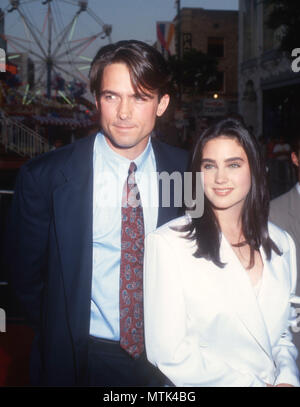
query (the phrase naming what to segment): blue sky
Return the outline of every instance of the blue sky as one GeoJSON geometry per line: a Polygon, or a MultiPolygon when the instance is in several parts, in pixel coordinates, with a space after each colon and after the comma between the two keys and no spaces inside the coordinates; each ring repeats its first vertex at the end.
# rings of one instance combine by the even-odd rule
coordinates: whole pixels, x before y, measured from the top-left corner
{"type": "MultiPolygon", "coordinates": [[[[173,19],[176,14],[175,0],[89,0],[89,6],[106,22],[113,25],[112,38],[114,42],[121,39],[138,39],[149,42],[154,42],[156,38],[155,21],[169,21],[173,19]]],[[[227,9],[238,10],[238,0],[181,0],[181,7],[202,7],[208,9],[227,9]]]]}
{"type": "MultiPolygon", "coordinates": [[[[112,37],[113,42],[123,39],[137,39],[151,43],[155,42],[156,36],[156,21],[170,21],[176,16],[176,9],[175,0],[89,0],[88,5],[91,10],[100,17],[103,22],[113,26],[112,37]]],[[[181,0],[181,7],[202,7],[208,9],[227,9],[238,10],[238,0],[181,0]]],[[[28,3],[26,10],[30,16],[37,25],[41,25],[44,19],[46,7],[41,5],[42,1],[34,0],[30,2],[27,0],[21,0],[21,3],[28,3]]],[[[12,13],[7,13],[6,26],[8,33],[18,35],[22,31],[23,27],[22,21],[15,11],[12,13]]],[[[77,8],[69,5],[59,0],[60,20],[69,21],[77,8]]],[[[82,35],[89,34],[94,32],[94,24],[87,18],[82,18],[83,23],[81,25],[82,35]]],[[[0,6],[4,9],[10,4],[9,0],[0,0],[0,6]]]]}
{"type": "MultiPolygon", "coordinates": [[[[176,15],[177,11],[175,0],[88,0],[88,8],[101,19],[103,23],[112,25],[111,41],[115,42],[124,39],[136,39],[153,44],[156,40],[156,21],[172,21],[176,15]]],[[[5,30],[8,35],[21,38],[22,48],[11,40],[8,44],[8,51],[11,55],[30,50],[42,55],[36,41],[39,41],[46,53],[48,46],[47,5],[43,5],[44,0],[20,0],[20,4],[25,4],[23,11],[37,31],[35,36],[37,40],[33,40],[21,17],[16,10],[8,14],[10,0],[0,0],[0,7],[6,10],[5,19],[5,30]]],[[[58,53],[60,61],[69,60],[68,51],[82,39],[102,31],[102,25],[96,22],[86,11],[79,15],[78,21],[62,42],[58,53]]],[[[52,51],[56,49],[60,36],[64,29],[72,20],[78,10],[78,0],[52,0],[51,5],[53,12],[54,24],[53,28],[52,51]]],[[[72,63],[80,61],[82,65],[80,72],[86,77],[88,70],[89,62],[94,56],[99,48],[108,43],[108,39],[97,38],[87,49],[72,51],[72,63]]],[[[188,7],[200,7],[208,9],[238,10],[238,0],[181,0],[181,8],[188,7]]],[[[74,70],[70,67],[66,67],[65,73],[74,70]]],[[[35,62],[37,78],[39,75],[38,66],[35,62]]],[[[30,56],[35,59],[34,54],[30,56]]]]}

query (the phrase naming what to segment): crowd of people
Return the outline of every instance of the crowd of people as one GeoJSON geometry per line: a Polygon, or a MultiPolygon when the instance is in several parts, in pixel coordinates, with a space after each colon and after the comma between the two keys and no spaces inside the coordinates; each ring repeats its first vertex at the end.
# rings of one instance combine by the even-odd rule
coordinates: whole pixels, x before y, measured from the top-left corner
{"type": "Polygon", "coordinates": [[[229,117],[214,123],[204,130],[190,152],[164,143],[152,135],[156,119],[164,114],[170,101],[170,75],[165,61],[159,52],[143,42],[133,40],[107,45],[99,50],[92,62],[90,72],[90,89],[95,98],[101,131],[28,161],[18,173],[8,230],[7,244],[11,281],[16,297],[35,332],[30,365],[31,386],[228,386],[292,387],[300,385],[296,327],[297,317],[293,303],[297,303],[297,260],[299,264],[300,143],[287,152],[285,147],[273,149],[274,154],[290,156],[298,170],[298,183],[293,191],[271,203],[271,223],[268,215],[270,205],[267,168],[260,144],[240,119],[229,117]],[[174,173],[183,181],[186,171],[192,174],[192,202],[178,201],[187,187],[186,182],[175,182],[174,173]],[[202,214],[195,216],[194,208],[203,202],[202,214]],[[203,184],[197,175],[200,171],[205,175],[203,184]],[[165,177],[173,178],[166,189],[165,177]],[[286,219],[280,216],[285,211],[286,219]]]}

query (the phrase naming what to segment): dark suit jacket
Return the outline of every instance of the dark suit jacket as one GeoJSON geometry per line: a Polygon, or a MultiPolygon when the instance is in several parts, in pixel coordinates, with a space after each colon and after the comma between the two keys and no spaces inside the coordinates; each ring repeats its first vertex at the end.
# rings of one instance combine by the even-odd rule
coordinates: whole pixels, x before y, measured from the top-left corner
{"type": "MultiPolygon", "coordinates": [[[[95,136],[89,136],[67,146],[31,160],[21,168],[17,180],[11,214],[11,225],[9,229],[10,258],[12,283],[18,299],[30,321],[36,330],[36,336],[32,352],[31,376],[33,385],[70,386],[87,385],[87,357],[90,316],[91,284],[92,280],[92,224],[93,202],[93,148],[95,136]]],[[[186,171],[189,157],[187,152],[170,146],[153,139],[152,141],[158,172],[186,171]]],[[[180,207],[161,207],[161,186],[159,187],[160,204],[158,219],[158,226],[180,215],[180,207]]]]}

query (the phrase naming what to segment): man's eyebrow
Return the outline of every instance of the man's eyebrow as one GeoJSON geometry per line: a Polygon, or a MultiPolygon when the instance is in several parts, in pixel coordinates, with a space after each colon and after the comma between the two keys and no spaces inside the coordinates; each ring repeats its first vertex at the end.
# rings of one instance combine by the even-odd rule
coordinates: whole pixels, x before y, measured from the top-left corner
{"type": "Polygon", "coordinates": [[[153,99],[155,95],[150,93],[140,92],[136,91],[138,92],[136,92],[132,95],[136,97],[146,98],[153,99]]]}
{"type": "Polygon", "coordinates": [[[117,96],[119,95],[118,93],[108,89],[105,89],[100,92],[100,96],[105,94],[109,94],[117,96]]]}
{"type": "MultiPolygon", "coordinates": [[[[133,93],[130,95],[129,96],[133,97],[137,97],[153,99],[154,97],[154,95],[153,94],[140,92],[136,91],[138,92],[133,93]]],[[[105,89],[100,92],[100,96],[107,95],[107,94],[116,96],[120,96],[120,94],[119,93],[108,89],[105,89]]]]}

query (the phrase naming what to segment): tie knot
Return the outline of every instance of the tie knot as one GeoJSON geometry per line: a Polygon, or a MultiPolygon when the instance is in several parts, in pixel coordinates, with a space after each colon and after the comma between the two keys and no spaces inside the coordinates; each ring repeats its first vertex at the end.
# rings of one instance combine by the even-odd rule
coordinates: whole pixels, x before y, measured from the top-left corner
{"type": "Polygon", "coordinates": [[[128,172],[128,175],[130,175],[134,172],[136,171],[137,167],[135,163],[133,162],[131,162],[130,165],[128,172]]]}

